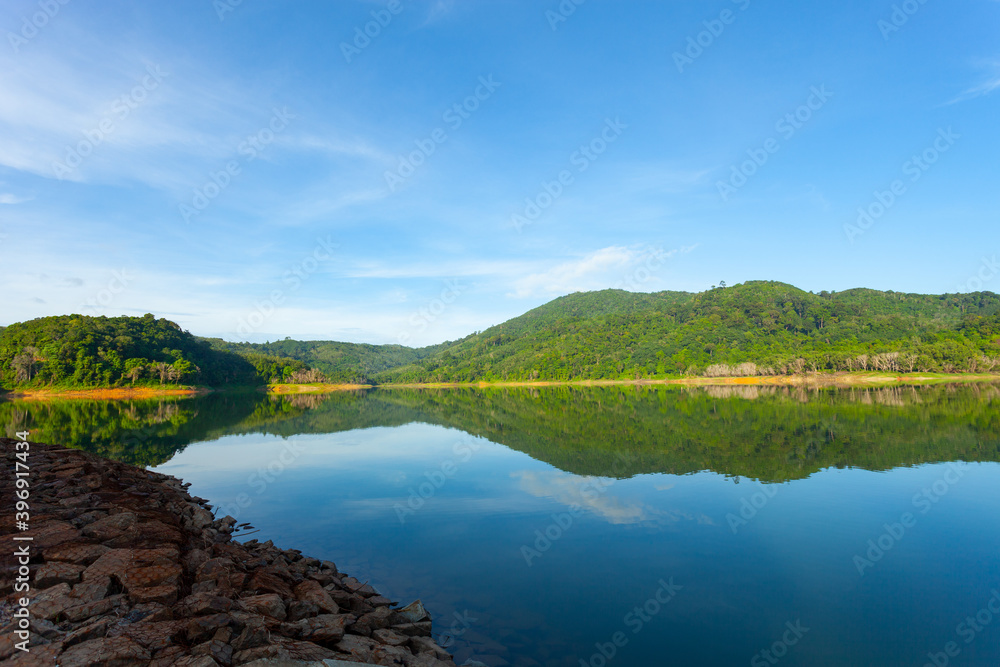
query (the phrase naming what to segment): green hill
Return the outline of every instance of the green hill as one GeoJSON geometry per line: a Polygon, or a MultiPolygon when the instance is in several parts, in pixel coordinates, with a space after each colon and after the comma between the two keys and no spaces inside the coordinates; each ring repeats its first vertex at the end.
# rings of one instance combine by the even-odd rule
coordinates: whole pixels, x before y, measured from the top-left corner
{"type": "Polygon", "coordinates": [[[516,380],[621,379],[664,377],[681,374],[740,375],[787,373],[808,370],[970,371],[979,372],[997,367],[1000,354],[1000,297],[990,292],[947,295],[922,295],[859,289],[836,293],[813,294],[782,283],[760,281],[698,293],[670,292],[648,294],[609,290],[565,296],[430,355],[416,363],[383,372],[375,378],[381,382],[412,382],[516,380]]]}
{"type": "Polygon", "coordinates": [[[79,387],[106,387],[174,384],[220,386],[264,384],[275,376],[283,377],[305,368],[305,364],[289,359],[278,359],[261,355],[241,355],[218,349],[184,331],[174,322],[148,314],[143,317],[93,317],[77,315],[46,317],[11,325],[0,331],[0,388],[79,387]]]}

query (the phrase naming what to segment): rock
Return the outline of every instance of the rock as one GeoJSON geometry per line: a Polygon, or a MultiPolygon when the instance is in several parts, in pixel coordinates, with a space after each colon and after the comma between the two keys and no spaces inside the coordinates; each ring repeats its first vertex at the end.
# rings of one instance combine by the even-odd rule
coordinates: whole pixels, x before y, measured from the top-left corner
{"type": "Polygon", "coordinates": [[[233,621],[232,617],[224,613],[220,613],[204,616],[200,616],[190,619],[187,623],[186,628],[187,638],[190,643],[199,643],[204,641],[213,637],[217,630],[229,626],[233,621]]]}
{"type": "Polygon", "coordinates": [[[70,585],[63,583],[46,589],[33,598],[30,604],[31,613],[34,617],[47,620],[54,618],[65,609],[80,603],[77,599],[70,597],[70,585]]]}
{"type": "Polygon", "coordinates": [[[206,655],[212,658],[216,663],[227,667],[232,664],[233,650],[231,646],[220,640],[213,639],[196,646],[191,649],[192,656],[202,655],[206,655]]]}
{"type": "Polygon", "coordinates": [[[297,600],[292,602],[288,605],[287,618],[288,622],[294,622],[320,614],[320,610],[319,606],[311,602],[297,600]]]}
{"type": "Polygon", "coordinates": [[[378,644],[373,640],[369,638],[352,635],[345,635],[342,640],[337,643],[335,647],[338,651],[345,653],[362,662],[367,662],[371,660],[373,651],[378,644]]]}
{"type": "Polygon", "coordinates": [[[392,629],[402,634],[413,637],[414,636],[431,636],[432,632],[432,624],[429,620],[424,622],[393,625],[392,629]]]}
{"type": "Polygon", "coordinates": [[[57,561],[41,565],[36,572],[35,577],[35,587],[38,589],[45,589],[60,583],[66,583],[73,584],[79,582],[85,567],[81,565],[57,561]]]}
{"type": "Polygon", "coordinates": [[[429,654],[440,660],[449,660],[453,657],[446,651],[439,646],[431,638],[422,636],[410,637],[409,644],[415,654],[429,654]]]}
{"type": "Polygon", "coordinates": [[[99,544],[64,544],[59,546],[46,549],[43,554],[46,561],[61,561],[81,565],[90,565],[106,552],[110,551],[110,548],[99,544]]]}
{"type": "Polygon", "coordinates": [[[429,619],[429,615],[419,599],[417,600],[403,608],[396,611],[397,616],[402,620],[398,622],[415,623],[429,619]]]}
{"type": "Polygon", "coordinates": [[[119,634],[127,637],[154,653],[162,650],[178,642],[185,628],[185,621],[160,621],[158,622],[145,622],[128,625],[113,634],[119,634]]]}
{"type": "Polygon", "coordinates": [[[208,552],[200,549],[192,549],[183,557],[183,565],[186,572],[192,573],[197,571],[201,565],[208,561],[211,557],[208,552]]]}
{"type": "Polygon", "coordinates": [[[101,579],[113,576],[122,577],[127,567],[131,562],[132,558],[132,550],[128,549],[113,549],[106,552],[84,570],[82,577],[84,582],[94,579],[101,579]]]}
{"type": "Polygon", "coordinates": [[[381,643],[384,644],[396,646],[407,645],[410,638],[389,628],[377,629],[372,632],[372,638],[381,643]]]}
{"type": "Polygon", "coordinates": [[[120,595],[116,595],[100,600],[70,607],[63,610],[59,616],[69,621],[75,622],[101,615],[108,613],[125,602],[124,596],[120,595]]]}
{"type": "Polygon", "coordinates": [[[284,580],[269,571],[271,567],[264,569],[260,569],[255,572],[247,585],[247,589],[259,593],[273,593],[277,594],[284,599],[293,598],[291,587],[284,580]]]}
{"type": "Polygon", "coordinates": [[[294,592],[296,599],[306,602],[310,602],[316,605],[323,612],[327,614],[336,614],[340,611],[338,606],[327,591],[323,589],[320,583],[313,580],[306,580],[295,587],[294,592]]]}
{"type": "Polygon", "coordinates": [[[136,604],[148,604],[155,603],[166,606],[174,605],[179,597],[179,586],[175,583],[169,583],[156,586],[141,588],[134,588],[129,591],[129,597],[132,602],[136,604]]]}
{"type": "Polygon", "coordinates": [[[337,643],[344,637],[346,624],[351,617],[347,615],[335,615],[325,614],[299,621],[293,625],[296,630],[296,637],[314,642],[325,643],[337,643]]]}
{"type": "Polygon", "coordinates": [[[352,632],[366,636],[371,636],[375,630],[389,628],[392,624],[394,612],[389,607],[380,607],[360,617],[353,627],[352,632]]]}
{"type": "Polygon", "coordinates": [[[173,667],[219,667],[219,663],[210,656],[200,655],[202,656],[184,656],[178,659],[173,663],[173,667]]]}
{"type": "Polygon", "coordinates": [[[105,576],[103,577],[94,577],[86,581],[76,584],[71,591],[70,595],[78,601],[76,604],[101,600],[107,597],[112,587],[112,582],[110,577],[105,576]]]}
{"type": "Polygon", "coordinates": [[[61,654],[58,662],[61,667],[138,667],[146,665],[151,658],[148,651],[127,637],[92,639],[71,647],[61,654]]]}
{"type": "Polygon", "coordinates": [[[180,617],[188,617],[201,615],[221,613],[229,611],[232,606],[232,601],[227,598],[215,595],[211,593],[196,593],[188,596],[179,602],[174,610],[176,615],[180,617]]]}
{"type": "Polygon", "coordinates": [[[138,522],[138,517],[135,513],[125,511],[116,514],[112,514],[101,519],[84,527],[81,533],[85,536],[101,542],[105,542],[118,537],[135,527],[138,522]]]}
{"type": "Polygon", "coordinates": [[[286,607],[281,599],[277,594],[270,593],[248,597],[240,601],[245,609],[249,611],[279,620],[285,620],[287,617],[286,607]]]}

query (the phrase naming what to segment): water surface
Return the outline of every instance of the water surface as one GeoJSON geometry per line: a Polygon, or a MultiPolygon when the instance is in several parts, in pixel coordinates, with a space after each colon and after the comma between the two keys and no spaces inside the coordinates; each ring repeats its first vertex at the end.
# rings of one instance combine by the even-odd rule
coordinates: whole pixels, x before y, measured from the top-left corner
{"type": "Polygon", "coordinates": [[[388,390],[290,398],[222,394],[178,401],[0,404],[0,418],[8,429],[33,428],[33,438],[68,443],[182,477],[222,512],[253,524],[259,537],[329,560],[399,601],[421,598],[435,617],[435,634],[463,661],[471,658],[489,665],[924,665],[951,648],[950,665],[1000,665],[1000,599],[1000,521],[1000,394],[994,386],[846,390],[623,388],[413,391],[388,390]]]}

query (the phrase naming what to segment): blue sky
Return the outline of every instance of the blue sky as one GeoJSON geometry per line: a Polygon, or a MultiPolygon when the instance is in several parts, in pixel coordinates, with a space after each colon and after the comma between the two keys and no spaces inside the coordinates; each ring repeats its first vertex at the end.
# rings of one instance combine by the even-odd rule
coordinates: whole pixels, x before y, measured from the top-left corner
{"type": "Polygon", "coordinates": [[[644,2],[573,0],[280,2],[261,0],[181,0],[159,3],[7,0],[0,9],[0,246],[4,258],[0,324],[55,314],[139,315],[151,311],[201,335],[257,341],[288,337],[418,345],[456,338],[520,314],[561,294],[616,286],[640,291],[704,290],[719,282],[777,279],[814,291],[863,287],[929,293],[998,289],[1000,109],[1000,2],[993,0],[822,3],[748,0],[644,2]]]}

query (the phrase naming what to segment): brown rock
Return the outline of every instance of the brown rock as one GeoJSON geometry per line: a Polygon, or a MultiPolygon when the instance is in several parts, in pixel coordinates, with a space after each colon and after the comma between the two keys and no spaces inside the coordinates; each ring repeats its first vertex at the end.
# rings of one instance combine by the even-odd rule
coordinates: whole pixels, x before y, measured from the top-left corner
{"type": "Polygon", "coordinates": [[[287,611],[287,621],[294,622],[307,618],[319,615],[320,611],[319,607],[315,603],[299,600],[289,603],[287,611]]]}
{"type": "Polygon", "coordinates": [[[375,630],[389,628],[392,623],[394,611],[387,607],[379,607],[373,611],[360,617],[353,627],[352,632],[366,636],[371,636],[375,630]]]}
{"type": "Polygon", "coordinates": [[[170,606],[176,603],[180,593],[179,587],[177,583],[169,583],[156,586],[140,588],[131,588],[128,594],[131,601],[135,604],[150,604],[155,603],[166,606],[170,606]]]}
{"type": "Polygon", "coordinates": [[[73,604],[79,604],[96,601],[106,598],[111,588],[112,583],[110,577],[105,576],[103,577],[95,577],[83,582],[76,584],[69,595],[78,601],[73,604]]]}
{"type": "Polygon", "coordinates": [[[60,583],[67,583],[71,584],[79,582],[85,566],[57,561],[43,564],[37,570],[35,576],[35,586],[39,589],[45,589],[60,583]]]}
{"type": "Polygon", "coordinates": [[[211,593],[197,593],[186,597],[178,603],[174,611],[177,616],[182,617],[187,617],[227,612],[232,606],[232,601],[227,598],[215,595],[211,593]]]}
{"type": "Polygon", "coordinates": [[[336,615],[326,614],[299,621],[293,625],[298,638],[321,643],[337,643],[344,637],[346,624],[351,617],[347,615],[336,615]]]}
{"type": "Polygon", "coordinates": [[[293,598],[291,587],[282,579],[268,571],[270,568],[266,569],[260,569],[255,572],[247,585],[247,590],[259,593],[273,593],[277,594],[284,599],[293,598]]]}
{"type": "Polygon", "coordinates": [[[383,644],[395,646],[407,645],[410,638],[391,629],[385,628],[387,629],[377,629],[372,632],[372,638],[383,644]]]}
{"type": "Polygon", "coordinates": [[[70,607],[63,610],[60,616],[71,622],[76,622],[109,613],[117,607],[122,605],[125,601],[123,595],[116,595],[104,599],[70,607]]]}
{"type": "Polygon", "coordinates": [[[30,606],[31,614],[37,618],[50,620],[67,608],[73,606],[80,601],[70,597],[70,585],[63,583],[44,590],[32,599],[30,606]]]}
{"type": "Polygon", "coordinates": [[[323,589],[322,585],[318,582],[313,580],[305,580],[294,589],[295,598],[299,600],[312,603],[318,606],[321,611],[327,614],[336,614],[340,611],[338,606],[327,591],[323,589]]]}
{"type": "Polygon", "coordinates": [[[42,553],[46,561],[61,561],[83,565],[89,565],[95,561],[101,556],[109,551],[111,548],[98,544],[65,544],[47,549],[42,553]]]}
{"type": "Polygon", "coordinates": [[[172,667],[219,667],[219,664],[210,656],[201,655],[199,656],[184,656],[177,659],[172,665],[172,667]]]}
{"type": "Polygon", "coordinates": [[[138,516],[132,512],[121,512],[116,514],[112,514],[101,519],[84,527],[82,532],[84,536],[102,542],[104,542],[120,536],[135,527],[138,522],[138,516]]]}
{"type": "Polygon", "coordinates": [[[431,636],[432,632],[432,624],[429,620],[424,622],[400,624],[392,626],[392,629],[402,634],[413,637],[414,636],[431,636]]]}
{"type": "Polygon", "coordinates": [[[227,626],[234,621],[228,614],[222,613],[196,617],[189,620],[186,626],[187,638],[190,643],[199,643],[212,638],[216,631],[227,626]]]}
{"type": "Polygon", "coordinates": [[[198,645],[191,649],[191,655],[196,656],[203,655],[211,657],[216,663],[227,667],[232,664],[233,650],[231,646],[220,640],[213,639],[198,645]]]}
{"type": "Polygon", "coordinates": [[[286,608],[282,600],[277,594],[269,593],[245,598],[241,601],[244,608],[250,611],[279,620],[285,620],[287,616],[286,608]]]}
{"type": "Polygon", "coordinates": [[[170,646],[178,641],[186,625],[185,621],[162,621],[158,622],[142,622],[125,626],[119,634],[127,637],[155,653],[170,646]]]}
{"type": "Polygon", "coordinates": [[[148,651],[127,637],[114,637],[88,640],[70,648],[61,654],[58,660],[60,667],[138,667],[146,665],[151,658],[148,651]]]}
{"type": "Polygon", "coordinates": [[[337,643],[335,647],[338,651],[345,653],[362,662],[367,662],[371,660],[373,651],[378,644],[372,639],[355,635],[345,635],[342,640],[337,643]]]}
{"type": "Polygon", "coordinates": [[[128,549],[113,549],[106,552],[84,570],[82,577],[85,582],[95,578],[109,577],[114,575],[121,579],[125,578],[125,572],[132,559],[132,550],[128,549]]]}
{"type": "Polygon", "coordinates": [[[409,644],[415,654],[429,654],[440,660],[449,660],[453,657],[438,645],[434,640],[428,637],[416,636],[409,639],[409,644]]]}

